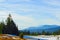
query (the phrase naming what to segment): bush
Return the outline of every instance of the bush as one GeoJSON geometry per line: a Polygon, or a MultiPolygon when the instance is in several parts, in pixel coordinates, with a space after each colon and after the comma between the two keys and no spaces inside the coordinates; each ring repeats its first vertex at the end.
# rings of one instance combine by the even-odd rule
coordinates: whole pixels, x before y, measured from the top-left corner
{"type": "Polygon", "coordinates": [[[19,37],[20,35],[20,38],[23,38],[24,34],[22,33],[20,33],[19,37]]]}

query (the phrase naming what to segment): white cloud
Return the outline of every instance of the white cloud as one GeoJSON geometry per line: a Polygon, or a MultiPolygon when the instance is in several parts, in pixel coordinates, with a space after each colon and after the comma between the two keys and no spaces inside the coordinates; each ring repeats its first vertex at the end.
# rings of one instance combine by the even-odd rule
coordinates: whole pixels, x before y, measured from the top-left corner
{"type": "Polygon", "coordinates": [[[58,0],[43,0],[44,3],[51,5],[60,6],[60,1],[58,0]]]}
{"type": "MultiPolygon", "coordinates": [[[[19,14],[12,12],[9,13],[11,14],[13,19],[18,26],[19,29],[23,29],[28,27],[33,24],[30,23],[32,23],[34,19],[26,16],[23,16],[19,14]],[[23,27],[25,28],[20,28],[23,27]]],[[[6,20],[7,16],[8,18],[9,11],[0,11],[0,21],[5,20],[6,20]]]]}
{"type": "Polygon", "coordinates": [[[0,2],[5,2],[7,0],[0,0],[0,2]]]}
{"type": "Polygon", "coordinates": [[[32,0],[8,0],[8,2],[30,2],[32,0]]]}
{"type": "Polygon", "coordinates": [[[4,18],[5,20],[8,14],[8,12],[4,11],[0,11],[0,21],[4,20],[4,18]]]}
{"type": "Polygon", "coordinates": [[[23,1],[32,1],[30,0],[20,0],[23,1]]]}
{"type": "Polygon", "coordinates": [[[45,19],[43,22],[44,26],[45,24],[48,25],[60,25],[60,22],[56,20],[52,19],[45,19]]]}
{"type": "Polygon", "coordinates": [[[55,16],[56,20],[58,20],[60,23],[60,12],[56,12],[52,14],[55,16]]]}
{"type": "MultiPolygon", "coordinates": [[[[28,27],[31,27],[31,26],[38,26],[38,25],[42,25],[42,24],[52,24],[53,25],[53,24],[60,25],[60,21],[59,20],[60,20],[60,8],[47,7],[47,5],[46,6],[45,5],[43,6],[40,5],[39,6],[34,4],[24,4],[23,2],[22,4],[20,3],[21,1],[28,2],[32,0],[8,0],[8,2],[10,2],[10,3],[2,3],[2,4],[0,4],[1,7],[2,7],[3,10],[5,10],[5,11],[0,11],[0,22],[1,20],[5,20],[7,17],[8,16],[10,10],[11,11],[10,13],[11,13],[12,17],[15,22],[18,25],[19,29],[23,29],[28,27]],[[19,3],[16,3],[14,4],[14,2],[19,2],[19,3]],[[24,12],[20,14],[20,12],[24,12]],[[9,11],[6,11],[6,10],[9,10],[9,11]],[[51,14],[53,17],[51,17],[51,14]],[[14,12],[11,12],[14,11],[14,12]],[[24,14],[22,15],[22,14],[24,14]],[[55,17],[53,18],[53,17],[55,17]],[[12,2],[12,3],[11,2],[12,2]],[[19,14],[18,13],[19,13],[19,14]],[[28,15],[27,14],[28,14],[28,15]],[[24,15],[24,16],[23,16],[24,15]]],[[[51,6],[51,5],[57,5],[60,6],[60,4],[59,1],[56,0],[46,0],[45,1],[43,0],[43,2],[51,6]]],[[[3,2],[4,0],[0,1],[3,2]]]]}
{"type": "MultiPolygon", "coordinates": [[[[11,13],[12,17],[14,21],[18,26],[19,29],[22,29],[27,28],[32,26],[35,27],[33,26],[44,25],[42,24],[46,25],[44,24],[49,25],[60,25],[60,22],[58,20],[50,18],[42,18],[44,19],[40,18],[39,20],[37,19],[35,19],[31,17],[21,15],[13,12],[7,11],[0,11],[0,22],[2,20],[6,20],[6,18],[7,18],[9,13],[11,13]]],[[[60,14],[52,14],[56,16],[54,17],[57,17],[59,19],[60,18],[60,14]]]]}

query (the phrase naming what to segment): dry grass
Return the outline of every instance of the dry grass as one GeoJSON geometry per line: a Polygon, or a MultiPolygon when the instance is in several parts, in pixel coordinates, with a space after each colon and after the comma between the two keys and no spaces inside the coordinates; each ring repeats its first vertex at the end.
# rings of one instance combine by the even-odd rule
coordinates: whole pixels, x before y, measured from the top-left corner
{"type": "Polygon", "coordinates": [[[18,36],[10,36],[7,34],[0,34],[0,40],[26,40],[24,39],[23,39],[18,36]]]}

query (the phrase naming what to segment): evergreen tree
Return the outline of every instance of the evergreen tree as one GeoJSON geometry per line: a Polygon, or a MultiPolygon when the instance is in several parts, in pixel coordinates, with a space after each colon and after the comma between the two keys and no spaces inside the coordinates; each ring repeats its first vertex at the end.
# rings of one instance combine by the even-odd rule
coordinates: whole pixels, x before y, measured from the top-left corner
{"type": "Polygon", "coordinates": [[[43,29],[42,34],[42,35],[46,35],[46,33],[43,29]]]}
{"type": "Polygon", "coordinates": [[[4,22],[1,22],[0,25],[0,34],[4,33],[2,32],[3,30],[4,25],[5,26],[4,22]]]}
{"type": "Polygon", "coordinates": [[[8,34],[19,35],[19,33],[18,29],[16,25],[12,19],[10,13],[9,15],[6,22],[7,23],[5,27],[3,32],[4,34],[8,34]]]}

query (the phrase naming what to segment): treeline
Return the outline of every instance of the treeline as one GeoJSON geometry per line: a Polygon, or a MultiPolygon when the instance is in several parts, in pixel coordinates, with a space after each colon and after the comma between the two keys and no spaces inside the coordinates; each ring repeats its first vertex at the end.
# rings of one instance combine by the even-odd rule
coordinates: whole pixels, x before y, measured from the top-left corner
{"type": "Polygon", "coordinates": [[[8,34],[15,35],[19,35],[19,32],[17,27],[12,18],[10,14],[8,15],[10,16],[8,16],[6,21],[4,22],[5,21],[0,22],[0,34],[8,34]]]}
{"type": "Polygon", "coordinates": [[[60,30],[59,30],[52,32],[47,32],[43,30],[42,32],[32,32],[28,31],[24,30],[26,31],[20,31],[21,34],[26,35],[35,35],[33,36],[40,35],[60,35],[60,30]]]}

